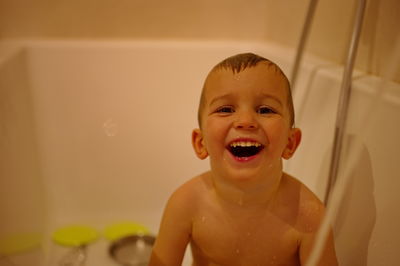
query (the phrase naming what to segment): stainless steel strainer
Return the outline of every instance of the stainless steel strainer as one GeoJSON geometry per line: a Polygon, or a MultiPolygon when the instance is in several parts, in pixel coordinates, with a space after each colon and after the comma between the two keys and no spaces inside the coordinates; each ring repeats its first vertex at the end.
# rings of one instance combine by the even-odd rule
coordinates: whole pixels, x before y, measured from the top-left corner
{"type": "Polygon", "coordinates": [[[149,262],[152,249],[155,241],[155,237],[148,235],[129,235],[118,240],[112,243],[109,250],[110,256],[116,261],[122,265],[131,266],[147,266],[149,262]]]}

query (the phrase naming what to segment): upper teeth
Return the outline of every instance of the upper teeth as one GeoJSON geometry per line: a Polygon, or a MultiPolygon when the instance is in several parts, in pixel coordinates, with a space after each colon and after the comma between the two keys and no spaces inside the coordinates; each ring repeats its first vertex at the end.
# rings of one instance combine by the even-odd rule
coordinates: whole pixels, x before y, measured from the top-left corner
{"type": "Polygon", "coordinates": [[[259,147],[261,146],[261,144],[256,142],[252,142],[246,141],[248,142],[242,141],[238,141],[240,142],[234,142],[229,145],[232,147],[239,147],[237,146],[244,147],[248,147],[252,146],[259,147]]]}

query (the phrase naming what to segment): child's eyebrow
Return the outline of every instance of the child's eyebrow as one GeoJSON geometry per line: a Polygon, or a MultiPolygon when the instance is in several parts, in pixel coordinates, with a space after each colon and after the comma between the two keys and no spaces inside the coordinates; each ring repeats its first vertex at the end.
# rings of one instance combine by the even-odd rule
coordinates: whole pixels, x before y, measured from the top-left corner
{"type": "Polygon", "coordinates": [[[261,93],[261,97],[264,98],[266,98],[271,99],[275,101],[282,107],[284,106],[282,102],[279,98],[279,97],[276,96],[271,94],[261,93]]]}
{"type": "MultiPolygon", "coordinates": [[[[281,100],[276,96],[272,94],[262,93],[260,95],[260,99],[264,99],[265,98],[270,99],[276,102],[282,107],[284,106],[281,100]]],[[[220,101],[221,100],[230,99],[234,97],[234,95],[227,93],[229,94],[226,94],[214,97],[211,101],[210,100],[209,106],[211,106],[216,102],[220,101]]]]}
{"type": "Polygon", "coordinates": [[[219,96],[215,97],[210,101],[209,106],[213,105],[216,102],[220,100],[228,99],[232,98],[232,95],[230,94],[226,94],[219,96]]]}

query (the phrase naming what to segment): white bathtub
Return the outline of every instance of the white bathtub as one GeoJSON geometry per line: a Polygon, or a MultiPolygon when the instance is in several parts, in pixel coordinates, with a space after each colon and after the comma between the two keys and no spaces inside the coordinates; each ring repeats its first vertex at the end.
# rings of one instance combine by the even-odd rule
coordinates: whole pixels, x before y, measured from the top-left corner
{"type": "MultiPolygon", "coordinates": [[[[225,42],[154,41],[31,41],[15,43],[5,42],[1,44],[0,95],[2,129],[1,174],[8,178],[2,178],[0,189],[7,203],[2,207],[9,217],[2,222],[0,236],[21,231],[42,233],[44,248],[9,256],[10,260],[23,261],[29,252],[30,265],[55,265],[66,250],[50,242],[50,233],[61,226],[71,224],[86,224],[102,231],[105,226],[124,220],[136,221],[146,225],[156,234],[164,205],[171,192],[191,177],[208,169],[208,163],[197,159],[192,150],[190,140],[191,130],[197,126],[196,113],[203,80],[210,68],[222,59],[239,52],[251,51],[262,55],[278,63],[289,76],[294,51],[273,44],[225,42]]],[[[381,117],[367,134],[361,133],[364,127],[357,122],[379,86],[377,79],[357,72],[350,114],[349,134],[355,139],[360,135],[365,150],[345,196],[346,200],[335,224],[338,254],[342,265],[360,265],[353,262],[367,260],[373,265],[385,253],[389,262],[399,258],[394,249],[400,236],[395,227],[400,221],[400,216],[389,210],[400,200],[396,189],[399,185],[399,165],[395,156],[400,148],[399,140],[400,92],[399,84],[388,83],[381,106],[376,107],[381,117]],[[364,222],[359,226],[360,216],[364,222]]],[[[298,85],[294,94],[297,114],[297,124],[303,131],[303,141],[295,157],[285,164],[286,170],[304,182],[322,199],[324,195],[341,77],[341,66],[309,57],[303,65],[298,85]]],[[[113,265],[107,253],[108,241],[101,239],[89,247],[87,266],[113,265]]],[[[190,258],[186,256],[185,265],[190,265],[190,258]]]]}

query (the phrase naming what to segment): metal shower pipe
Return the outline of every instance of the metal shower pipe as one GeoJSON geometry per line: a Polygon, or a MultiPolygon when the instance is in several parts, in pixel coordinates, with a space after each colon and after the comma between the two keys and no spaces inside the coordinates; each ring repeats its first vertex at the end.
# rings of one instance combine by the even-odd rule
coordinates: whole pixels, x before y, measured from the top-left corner
{"type": "Polygon", "coordinates": [[[318,0],[310,0],[310,1],[305,21],[297,49],[296,55],[292,69],[290,84],[291,82],[292,94],[294,90],[300,66],[304,52],[304,50],[311,26],[318,0]]]}
{"type": "MultiPolygon", "coordinates": [[[[339,99],[338,109],[336,118],[333,147],[327,185],[325,194],[324,203],[328,205],[329,198],[333,187],[336,181],[338,174],[339,164],[345,130],[350,99],[352,75],[362,26],[366,5],[366,0],[359,0],[358,2],[355,19],[350,44],[344,69],[339,99]]],[[[306,43],[317,4],[317,0],[310,0],[309,6],[296,54],[291,76],[291,85],[293,90],[295,86],[306,43]]]]}
{"type": "Polygon", "coordinates": [[[359,0],[358,2],[354,24],[349,48],[346,62],[343,74],[343,78],[340,92],[338,108],[336,120],[333,147],[328,179],[325,196],[324,203],[328,204],[330,195],[338,175],[339,165],[347,118],[350,100],[351,92],[352,75],[361,31],[366,5],[366,0],[359,0]]]}

